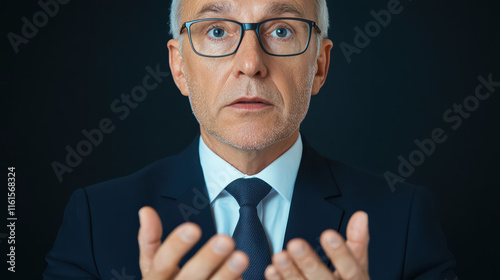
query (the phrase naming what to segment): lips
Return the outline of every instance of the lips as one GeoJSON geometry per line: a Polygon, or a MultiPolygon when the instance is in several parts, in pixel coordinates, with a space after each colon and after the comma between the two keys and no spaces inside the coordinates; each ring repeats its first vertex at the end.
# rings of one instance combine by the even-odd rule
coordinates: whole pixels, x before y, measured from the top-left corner
{"type": "Polygon", "coordinates": [[[229,104],[228,107],[236,110],[242,112],[242,111],[247,112],[254,112],[266,109],[267,108],[271,108],[271,103],[264,99],[256,97],[251,98],[247,97],[243,97],[236,100],[229,104]]]}
{"type": "Polygon", "coordinates": [[[252,98],[245,97],[241,98],[240,98],[232,102],[229,106],[240,103],[244,104],[247,103],[261,103],[265,105],[272,105],[267,100],[260,98],[256,97],[252,98]]]}

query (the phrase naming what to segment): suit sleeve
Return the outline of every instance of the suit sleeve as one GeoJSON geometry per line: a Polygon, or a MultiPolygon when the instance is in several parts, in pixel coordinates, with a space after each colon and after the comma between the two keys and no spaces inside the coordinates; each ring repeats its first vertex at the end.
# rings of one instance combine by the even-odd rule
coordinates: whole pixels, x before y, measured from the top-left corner
{"type": "Polygon", "coordinates": [[[436,204],[430,192],[421,186],[415,189],[410,212],[404,266],[404,274],[403,279],[430,280],[458,280],[453,271],[455,264],[454,257],[448,249],[445,236],[441,228],[439,216],[436,204]]]}
{"type": "Polygon", "coordinates": [[[47,254],[46,259],[48,265],[43,274],[43,279],[47,280],[72,279],[100,279],[94,260],[92,238],[90,212],[86,193],[84,189],[77,189],[72,195],[66,207],[62,224],[60,228],[54,245],[51,251],[47,254]]]}

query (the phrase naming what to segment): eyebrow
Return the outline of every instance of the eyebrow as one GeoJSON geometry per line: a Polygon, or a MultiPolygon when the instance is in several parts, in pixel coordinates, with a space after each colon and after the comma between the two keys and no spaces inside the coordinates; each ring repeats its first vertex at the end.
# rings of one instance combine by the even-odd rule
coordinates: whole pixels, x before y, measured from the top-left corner
{"type": "Polygon", "coordinates": [[[196,13],[195,18],[198,18],[205,14],[210,13],[223,14],[227,14],[231,13],[233,9],[233,5],[231,3],[227,2],[217,2],[215,3],[210,3],[206,4],[196,13]]]}
{"type": "Polygon", "coordinates": [[[304,12],[300,7],[290,3],[274,2],[269,5],[268,10],[268,14],[275,15],[279,15],[283,14],[288,13],[294,14],[302,18],[305,18],[305,14],[304,12]]]}
{"type": "MultiPolygon", "coordinates": [[[[290,3],[276,2],[271,2],[267,7],[267,15],[281,15],[286,13],[293,14],[302,18],[305,18],[305,12],[300,7],[290,3]]],[[[210,3],[206,4],[196,13],[195,18],[199,18],[204,15],[208,13],[223,14],[229,14],[233,12],[234,6],[231,2],[216,2],[214,3],[210,3]]]]}

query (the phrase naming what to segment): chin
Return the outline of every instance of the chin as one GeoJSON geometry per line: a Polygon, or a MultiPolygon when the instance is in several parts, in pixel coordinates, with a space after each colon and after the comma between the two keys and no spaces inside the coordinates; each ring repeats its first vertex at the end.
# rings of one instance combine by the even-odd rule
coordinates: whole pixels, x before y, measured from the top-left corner
{"type": "Polygon", "coordinates": [[[232,131],[230,130],[226,133],[216,134],[218,133],[210,134],[219,140],[234,147],[238,149],[245,150],[257,150],[265,148],[278,142],[290,136],[294,132],[288,133],[287,132],[274,129],[269,129],[269,127],[259,130],[255,129],[251,129],[247,128],[239,129],[232,131]]]}

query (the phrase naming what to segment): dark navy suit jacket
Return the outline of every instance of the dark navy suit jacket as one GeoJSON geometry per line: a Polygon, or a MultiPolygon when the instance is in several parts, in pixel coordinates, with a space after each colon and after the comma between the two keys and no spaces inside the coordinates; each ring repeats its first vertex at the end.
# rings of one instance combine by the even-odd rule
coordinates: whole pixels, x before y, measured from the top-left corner
{"type": "MultiPolygon", "coordinates": [[[[321,156],[303,138],[304,148],[293,194],[283,248],[291,238],[300,237],[308,241],[326,264],[333,268],[319,244],[319,236],[326,229],[338,230],[345,238],[346,225],[351,215],[359,209],[368,212],[370,237],[369,252],[369,272],[372,279],[425,279],[454,280],[454,260],[447,248],[445,237],[440,227],[437,210],[429,192],[421,187],[403,183],[392,192],[384,178],[355,169],[321,156]]],[[[108,280],[141,279],[137,238],[139,223],[137,212],[142,206],[149,205],[158,211],[163,225],[163,238],[177,226],[188,220],[196,223],[202,227],[202,238],[182,260],[181,267],[216,231],[215,222],[211,212],[198,152],[199,135],[181,154],[158,161],[131,175],[76,190],[72,195],[65,210],[63,221],[53,248],[46,257],[48,266],[44,272],[44,279],[104,279],[108,280]]]]}

